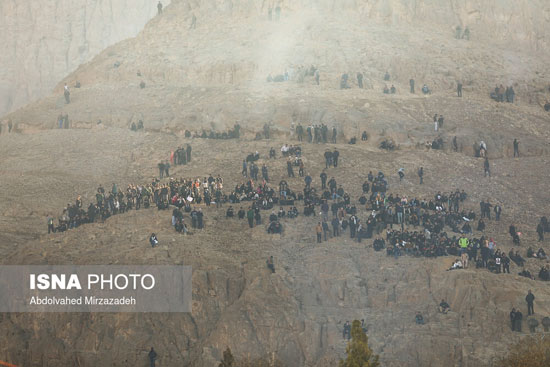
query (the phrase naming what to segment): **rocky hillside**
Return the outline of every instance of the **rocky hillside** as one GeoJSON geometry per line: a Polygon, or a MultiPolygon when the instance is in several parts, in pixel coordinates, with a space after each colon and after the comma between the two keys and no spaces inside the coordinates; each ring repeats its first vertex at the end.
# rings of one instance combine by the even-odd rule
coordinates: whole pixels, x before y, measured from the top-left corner
{"type": "MultiPolygon", "coordinates": [[[[4,173],[0,194],[2,264],[184,264],[193,266],[193,313],[185,314],[3,314],[0,318],[0,358],[22,366],[81,365],[146,366],[146,353],[152,344],[159,353],[161,366],[212,367],[228,345],[239,360],[275,354],[288,366],[332,367],[346,349],[341,337],[343,322],[353,319],[366,319],[371,344],[385,366],[453,366],[470,367],[487,366],[523,335],[511,332],[506,323],[512,306],[525,307],[523,298],[530,287],[537,296],[536,311],[539,318],[550,313],[550,291],[545,283],[516,276],[521,269],[512,263],[510,276],[474,269],[446,272],[454,257],[431,259],[402,256],[398,261],[372,249],[372,239],[357,243],[348,234],[316,245],[313,229],[319,217],[303,217],[283,220],[285,235],[268,235],[263,225],[250,229],[245,221],[225,218],[225,208],[205,208],[206,228],[184,237],[170,227],[170,211],[141,210],[115,216],[102,223],[86,225],[66,233],[46,235],[45,216],[59,211],[81,193],[85,204],[93,200],[97,185],[147,182],[155,175],[157,162],[182,143],[191,142],[195,158],[190,165],[171,170],[176,177],[198,177],[221,174],[228,189],[240,181],[240,158],[247,152],[259,150],[275,184],[285,177],[293,189],[302,187],[302,178],[287,179],[285,159],[265,159],[269,147],[279,147],[287,138],[268,141],[231,141],[185,140],[175,135],[154,132],[142,134],[114,128],[99,130],[60,130],[0,136],[0,170],[4,173]],[[441,298],[448,300],[453,310],[446,316],[437,313],[437,305],[441,298]],[[151,232],[157,233],[162,245],[152,250],[147,240],[151,232]],[[414,312],[421,311],[427,319],[426,326],[414,325],[414,312]],[[275,258],[276,273],[271,275],[264,262],[270,254],[275,258]]],[[[502,222],[489,221],[485,235],[495,238],[500,248],[508,252],[512,245],[506,227],[513,221],[523,233],[523,256],[526,246],[537,246],[533,222],[547,211],[547,173],[550,168],[548,156],[494,160],[492,180],[483,180],[480,160],[460,154],[408,149],[387,153],[367,144],[354,146],[341,143],[335,145],[341,152],[341,167],[328,170],[356,201],[369,170],[386,172],[392,192],[431,199],[435,192],[464,188],[470,196],[464,207],[478,211],[480,200],[487,198],[504,206],[502,222]],[[426,170],[425,185],[419,186],[412,172],[421,164],[426,170]],[[402,165],[409,174],[401,183],[395,173],[402,165]]],[[[304,160],[317,188],[326,145],[304,144],[304,160]]],[[[535,274],[542,262],[530,258],[526,267],[535,274]]],[[[364,220],[369,212],[359,206],[359,217],[364,220]]]]}
{"type": "MultiPolygon", "coordinates": [[[[179,0],[171,5],[163,16],[154,18],[138,36],[111,47],[64,79],[50,96],[7,117],[22,131],[54,127],[59,114],[68,114],[74,126],[91,127],[100,121],[108,126],[129,127],[132,122],[143,120],[149,129],[179,132],[185,130],[224,129],[238,121],[245,127],[259,128],[266,122],[283,131],[288,131],[291,122],[337,124],[347,138],[366,128],[374,137],[389,134],[401,144],[414,145],[432,138],[417,129],[419,121],[426,122],[445,105],[450,104],[446,117],[459,123],[455,136],[470,135],[475,139],[490,139],[477,121],[486,119],[492,130],[510,129],[517,132],[515,124],[524,119],[520,132],[529,131],[533,149],[544,151],[544,142],[535,139],[548,133],[546,129],[539,130],[531,121],[544,121],[548,115],[540,108],[549,95],[550,73],[546,61],[549,50],[546,46],[533,47],[533,38],[543,46],[547,40],[548,26],[544,28],[547,4],[540,3],[541,10],[531,17],[533,2],[526,2],[520,13],[517,2],[509,6],[497,1],[492,8],[477,2],[420,2],[374,2],[301,2],[293,5],[283,2],[280,21],[268,21],[269,2],[208,2],[197,4],[179,0]],[[493,103],[488,96],[497,84],[513,85],[516,92],[516,107],[493,103]],[[454,39],[454,23],[471,28],[471,40],[454,39]],[[65,104],[62,92],[64,83],[72,85],[81,80],[82,88],[72,89],[71,104],[65,104]],[[453,97],[458,80],[463,83],[465,99],[444,101],[440,98],[453,97]],[[266,83],[267,75],[282,75],[287,70],[291,81],[279,83],[266,83]],[[315,85],[314,78],[303,74],[312,64],[320,70],[320,86],[315,85]],[[338,90],[342,73],[349,73],[351,90],[338,90]],[[491,33],[517,23],[518,32],[498,35],[491,33]],[[397,94],[390,96],[381,94],[384,84],[397,86],[397,94]],[[416,79],[417,95],[408,93],[410,78],[416,79]],[[357,89],[356,73],[363,73],[364,89],[357,89]],[[425,96],[418,92],[424,83],[430,87],[432,94],[425,96]],[[193,15],[198,19],[196,29],[190,27],[193,15]],[[387,70],[391,76],[389,82],[382,79],[387,70]],[[427,14],[442,14],[431,21],[427,14]]],[[[503,150],[499,137],[493,137],[498,151],[503,150]]],[[[463,143],[469,147],[474,141],[463,143]]]]}
{"type": "Polygon", "coordinates": [[[134,37],[157,12],[156,3],[150,0],[122,1],[81,0],[71,1],[13,1],[7,0],[0,2],[0,44],[4,45],[0,58],[0,116],[48,94],[57,83],[81,64],[88,61],[110,45],[127,38],[134,37]]]}
{"type": "MultiPolygon", "coordinates": [[[[358,243],[344,236],[316,245],[313,231],[319,217],[284,219],[285,235],[268,235],[262,225],[250,230],[244,222],[224,217],[225,208],[206,208],[206,229],[183,237],[170,227],[170,213],[154,209],[135,211],[61,234],[45,235],[45,216],[57,213],[80,193],[88,204],[98,185],[145,183],[155,176],[157,163],[182,144],[192,143],[194,158],[190,165],[171,171],[179,178],[222,174],[227,190],[242,182],[240,161],[250,152],[259,151],[275,185],[284,177],[295,191],[303,187],[302,177],[287,179],[285,159],[265,159],[270,147],[278,148],[285,142],[298,143],[289,135],[291,123],[324,123],[338,128],[339,169],[328,169],[356,202],[368,171],[387,173],[391,192],[430,199],[436,192],[463,189],[470,195],[464,206],[479,213],[479,202],[488,198],[504,207],[502,222],[489,221],[486,232],[507,252],[513,247],[506,230],[513,221],[523,233],[523,256],[527,246],[542,246],[550,253],[547,242],[538,245],[534,225],[540,216],[548,215],[549,115],[540,107],[549,96],[548,4],[543,1],[312,1],[281,1],[281,20],[268,20],[270,1],[174,1],[162,16],[153,18],[137,36],[111,46],[62,80],[50,95],[7,116],[1,123],[13,122],[16,133],[0,135],[0,252],[3,264],[34,263],[186,264],[194,266],[192,314],[96,314],[0,315],[0,355],[0,359],[23,366],[76,365],[142,366],[151,345],[160,353],[159,366],[213,366],[228,345],[239,360],[276,354],[287,366],[332,367],[345,352],[341,329],[345,320],[366,319],[370,342],[385,366],[489,366],[524,334],[512,333],[506,324],[511,307],[524,306],[524,295],[530,287],[537,295],[537,316],[550,314],[550,292],[545,283],[517,276],[521,269],[512,264],[510,276],[475,269],[447,272],[453,258],[390,258],[372,249],[372,240],[358,243]],[[224,130],[237,122],[244,128],[241,140],[184,139],[183,131],[224,130]],[[473,157],[473,145],[487,141],[493,172],[491,180],[483,177],[481,160],[473,157]],[[514,85],[516,103],[494,103],[488,96],[496,84],[514,85]],[[72,130],[55,129],[58,114],[69,114],[72,130]],[[299,71],[313,65],[320,70],[320,85],[299,71]],[[78,79],[83,87],[71,90],[71,104],[64,103],[63,84],[73,85],[78,79]],[[253,140],[267,122],[273,130],[272,140],[253,140]],[[445,141],[444,150],[426,150],[424,143],[440,137],[445,141]],[[390,152],[379,149],[380,140],[395,139],[400,149],[390,152]],[[471,40],[454,38],[457,24],[471,29],[471,40]],[[442,297],[449,301],[452,311],[443,317],[435,308],[442,297]],[[158,234],[162,246],[151,250],[146,240],[152,231],[158,234]],[[445,126],[435,133],[432,116],[436,113],[445,115],[445,126]],[[352,146],[346,142],[366,130],[369,140],[352,146]],[[513,159],[512,139],[519,138],[522,159],[513,159]],[[269,254],[275,257],[276,274],[270,274],[264,263],[269,254]],[[290,81],[267,83],[267,76],[279,76],[287,70],[290,81]],[[146,131],[134,134],[127,127],[143,119],[146,131]],[[338,89],[342,73],[350,74],[350,89],[338,89]],[[414,325],[415,310],[423,312],[427,325],[414,325]],[[426,184],[418,186],[415,173],[423,165],[426,184]],[[456,81],[464,83],[464,97],[455,97],[456,81]],[[385,84],[397,87],[395,95],[381,94],[385,84]],[[404,166],[407,176],[401,183],[395,171],[404,166]],[[409,93],[409,78],[416,79],[416,94],[409,93]],[[425,82],[433,91],[427,96],[418,91],[425,82]],[[355,75],[362,72],[364,88],[360,90],[355,75]],[[457,136],[458,152],[452,151],[450,141],[457,136]],[[391,74],[389,82],[382,79],[386,70],[391,74]]],[[[325,144],[302,144],[306,168],[318,188],[325,144]]],[[[536,274],[542,262],[530,258],[525,267],[536,274]]],[[[363,221],[369,213],[361,206],[359,216],[363,221]]]]}

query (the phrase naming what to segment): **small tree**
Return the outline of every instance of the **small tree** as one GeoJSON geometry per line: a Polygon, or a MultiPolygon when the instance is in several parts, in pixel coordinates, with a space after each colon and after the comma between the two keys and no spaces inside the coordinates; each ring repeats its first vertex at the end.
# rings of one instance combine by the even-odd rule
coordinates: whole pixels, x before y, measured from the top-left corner
{"type": "Polygon", "coordinates": [[[529,337],[522,340],[513,346],[511,348],[508,355],[503,359],[499,361],[498,366],[505,367],[523,367],[527,366],[532,367],[546,367],[550,365],[550,338],[546,337],[529,337]]]}
{"type": "Polygon", "coordinates": [[[234,358],[229,347],[223,352],[223,359],[218,366],[219,367],[234,367],[234,358]]]}
{"type": "Polygon", "coordinates": [[[368,338],[366,334],[363,330],[359,320],[354,320],[352,324],[351,333],[352,338],[346,349],[347,355],[346,359],[340,361],[340,367],[379,367],[380,365],[378,356],[373,354],[372,350],[368,347],[368,338]]]}

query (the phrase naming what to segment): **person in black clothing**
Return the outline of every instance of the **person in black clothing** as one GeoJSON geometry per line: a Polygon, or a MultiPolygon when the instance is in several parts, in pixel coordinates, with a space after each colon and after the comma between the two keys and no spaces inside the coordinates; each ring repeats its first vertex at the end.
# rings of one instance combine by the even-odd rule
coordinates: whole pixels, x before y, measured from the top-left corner
{"type": "Polygon", "coordinates": [[[534,314],[534,303],[535,297],[532,293],[531,290],[529,290],[527,295],[525,298],[528,308],[528,316],[529,316],[534,314]]]}
{"type": "Polygon", "coordinates": [[[321,189],[326,189],[326,185],[327,175],[324,171],[320,174],[321,184],[322,185],[321,189]]]}
{"type": "Polygon", "coordinates": [[[363,89],[363,74],[361,73],[357,73],[357,80],[359,88],[363,89]]]}
{"type": "Polygon", "coordinates": [[[331,222],[333,229],[333,237],[335,237],[339,236],[339,226],[340,226],[338,218],[335,216],[334,216],[331,222]]]}
{"type": "Polygon", "coordinates": [[[292,163],[290,159],[287,162],[287,169],[288,177],[295,177],[293,170],[292,163]]]}
{"type": "Polygon", "coordinates": [[[520,310],[516,310],[515,315],[515,320],[514,318],[515,324],[515,331],[517,332],[521,332],[522,323],[523,315],[520,310]]]}
{"type": "Polygon", "coordinates": [[[245,218],[246,214],[245,210],[241,207],[240,208],[237,215],[239,220],[241,220],[245,218]]]}
{"type": "Polygon", "coordinates": [[[152,346],[151,349],[148,355],[150,362],[150,367],[155,367],[155,362],[157,358],[157,354],[152,346]]]}
{"type": "Polygon", "coordinates": [[[413,93],[414,95],[415,91],[414,87],[415,85],[415,81],[414,79],[410,79],[410,93],[413,93]]]}
{"type": "Polygon", "coordinates": [[[246,214],[250,229],[254,227],[254,211],[250,206],[246,214]]]}
{"type": "Polygon", "coordinates": [[[303,141],[303,132],[304,134],[303,126],[300,124],[298,124],[296,128],[296,132],[298,140],[299,141],[303,141]]]}
{"type": "Polygon", "coordinates": [[[516,155],[519,159],[519,141],[516,139],[514,139],[513,143],[514,153],[514,157],[516,157],[516,155]]]}
{"type": "Polygon", "coordinates": [[[444,314],[447,314],[450,309],[450,306],[443,298],[439,306],[439,311],[444,314]]]}
{"type": "Polygon", "coordinates": [[[158,165],[159,173],[159,178],[162,179],[165,171],[165,167],[164,162],[160,162],[158,165]]]}
{"type": "Polygon", "coordinates": [[[269,182],[268,175],[268,170],[266,165],[264,164],[263,163],[262,170],[262,175],[263,179],[267,182],[269,182]]]}
{"type": "Polygon", "coordinates": [[[536,228],[536,229],[538,236],[538,241],[540,242],[544,241],[544,227],[542,223],[543,222],[539,222],[539,223],[536,228]]]}
{"type": "Polygon", "coordinates": [[[325,161],[325,168],[329,168],[333,163],[333,153],[328,150],[324,153],[325,161]]]}
{"type": "Polygon", "coordinates": [[[332,158],[333,166],[336,167],[338,166],[339,151],[338,151],[335,149],[332,154],[332,158]]]}
{"type": "Polygon", "coordinates": [[[510,271],[509,269],[510,263],[510,258],[503,253],[502,256],[501,260],[503,267],[503,273],[508,273],[509,275],[510,271]]]}
{"type": "Polygon", "coordinates": [[[516,324],[516,311],[513,307],[510,313],[511,329],[513,331],[517,331],[515,330],[516,324]]]}
{"type": "Polygon", "coordinates": [[[423,173],[424,175],[423,167],[419,167],[421,168],[418,171],[418,175],[420,180],[420,184],[423,184],[423,173]]]}
{"type": "Polygon", "coordinates": [[[188,144],[187,143],[186,152],[186,156],[187,160],[185,161],[190,162],[191,160],[192,147],[188,144]]]}

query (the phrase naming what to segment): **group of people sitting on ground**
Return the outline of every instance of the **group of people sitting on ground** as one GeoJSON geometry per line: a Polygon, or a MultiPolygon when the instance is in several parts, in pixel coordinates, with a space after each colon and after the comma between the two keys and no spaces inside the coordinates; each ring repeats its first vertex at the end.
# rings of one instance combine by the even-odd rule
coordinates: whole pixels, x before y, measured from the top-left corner
{"type": "Polygon", "coordinates": [[[240,139],[240,130],[241,128],[239,124],[235,124],[233,128],[227,130],[222,132],[213,130],[203,130],[200,132],[196,131],[192,133],[188,130],[185,131],[185,137],[187,138],[218,139],[240,139]]]}
{"type": "MultiPolygon", "coordinates": [[[[302,153],[302,149],[300,146],[294,145],[290,145],[285,143],[280,149],[282,157],[300,157],[302,153]]],[[[269,158],[276,158],[275,149],[271,147],[270,151],[269,158]]]]}
{"type": "Polygon", "coordinates": [[[298,66],[296,70],[292,67],[285,70],[283,74],[277,74],[276,73],[274,77],[270,72],[265,80],[269,83],[274,82],[276,83],[290,81],[294,81],[297,83],[304,83],[308,77],[313,77],[316,84],[319,85],[320,77],[320,73],[318,69],[313,65],[309,66],[311,67],[298,66]]]}

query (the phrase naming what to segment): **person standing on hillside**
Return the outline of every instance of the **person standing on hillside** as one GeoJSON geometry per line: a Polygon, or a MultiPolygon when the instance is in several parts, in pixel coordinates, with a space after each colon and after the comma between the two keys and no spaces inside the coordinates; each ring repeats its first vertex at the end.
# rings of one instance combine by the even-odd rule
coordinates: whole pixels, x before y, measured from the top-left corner
{"type": "Polygon", "coordinates": [[[165,177],[169,177],[170,176],[169,171],[170,167],[170,163],[167,161],[165,161],[164,165],[165,177]]]}
{"type": "Polygon", "coordinates": [[[528,309],[528,316],[534,315],[534,303],[535,297],[532,293],[531,290],[528,290],[528,293],[525,299],[527,303],[528,309]]]}
{"type": "Polygon", "coordinates": [[[322,186],[321,189],[326,189],[327,175],[325,171],[323,170],[320,175],[321,183],[322,186]]]}
{"type": "Polygon", "coordinates": [[[513,331],[517,331],[515,330],[516,322],[516,311],[513,307],[510,313],[511,329],[513,331]]]}
{"type": "Polygon", "coordinates": [[[261,170],[262,170],[262,175],[263,179],[267,182],[269,182],[268,171],[267,167],[264,163],[261,170]]]}
{"type": "Polygon", "coordinates": [[[49,214],[47,218],[48,232],[49,235],[51,231],[52,232],[55,233],[54,222],[54,218],[50,215],[49,214]]]}
{"type": "Polygon", "coordinates": [[[490,164],[488,158],[489,157],[485,157],[484,166],[484,174],[486,178],[488,174],[489,177],[491,177],[490,168],[490,164]]]}
{"type": "Polygon", "coordinates": [[[325,169],[330,167],[332,164],[332,151],[331,153],[328,149],[324,154],[325,162],[325,169]]]}
{"type": "Polygon", "coordinates": [[[514,153],[514,157],[516,157],[516,155],[519,159],[519,141],[516,139],[514,139],[513,143],[514,153]]]}
{"type": "Polygon", "coordinates": [[[410,79],[410,93],[414,93],[413,94],[415,93],[415,88],[414,90],[415,85],[415,81],[414,79],[410,79]]]}
{"type": "Polygon", "coordinates": [[[242,173],[243,177],[247,177],[248,170],[247,165],[246,159],[245,161],[243,158],[242,167],[242,173]]]}
{"type": "Polygon", "coordinates": [[[156,166],[158,166],[159,172],[159,178],[162,179],[164,174],[165,170],[164,162],[162,161],[156,166]]]}
{"type": "Polygon", "coordinates": [[[162,14],[163,6],[161,2],[159,1],[157,5],[158,13],[158,15],[161,15],[162,14]]]}
{"type": "Polygon", "coordinates": [[[332,154],[332,161],[333,167],[337,167],[338,165],[339,153],[340,152],[336,149],[335,148],[332,154]]]}
{"type": "Polygon", "coordinates": [[[187,157],[186,161],[189,162],[191,161],[191,157],[192,149],[190,145],[191,144],[187,144],[186,151],[186,159],[187,157]]]}
{"type": "Polygon", "coordinates": [[[66,103],[67,104],[71,103],[70,102],[70,92],[68,87],[67,84],[65,84],[64,89],[64,95],[66,103]]]}
{"type": "Polygon", "coordinates": [[[274,264],[274,260],[273,256],[270,256],[266,261],[267,267],[270,269],[272,273],[275,273],[274,264]]]}
{"type": "Polygon", "coordinates": [[[462,84],[463,83],[459,82],[457,84],[457,95],[458,97],[462,97],[462,84]]]}
{"type": "Polygon", "coordinates": [[[190,27],[189,29],[196,29],[196,23],[197,19],[194,13],[192,15],[190,27]]]}
{"type": "Polygon", "coordinates": [[[418,171],[418,175],[420,180],[419,184],[423,184],[423,173],[424,175],[423,167],[420,167],[418,171]]]}
{"type": "Polygon", "coordinates": [[[470,39],[470,31],[468,26],[466,26],[466,27],[463,34],[462,38],[468,40],[470,39]]]}
{"type": "Polygon", "coordinates": [[[540,242],[544,241],[544,227],[542,223],[543,222],[539,222],[539,223],[536,228],[536,231],[538,235],[538,241],[540,242]]]}
{"type": "Polygon", "coordinates": [[[287,161],[287,169],[288,177],[295,177],[293,170],[291,159],[289,158],[287,161]]]}
{"type": "Polygon", "coordinates": [[[249,227],[252,228],[254,227],[254,210],[250,207],[249,206],[246,216],[247,214],[247,218],[249,225],[249,227]]]}
{"type": "Polygon", "coordinates": [[[318,221],[318,225],[316,227],[317,243],[321,243],[322,242],[322,238],[323,228],[320,221],[319,223],[318,221]]]}
{"type": "Polygon", "coordinates": [[[495,219],[496,221],[500,221],[500,218],[502,210],[501,206],[498,204],[496,204],[493,209],[493,210],[495,214],[495,219]]]}
{"type": "Polygon", "coordinates": [[[148,357],[150,361],[150,367],[155,367],[155,362],[157,358],[157,354],[152,346],[151,349],[149,353],[148,352],[148,357]]]}

